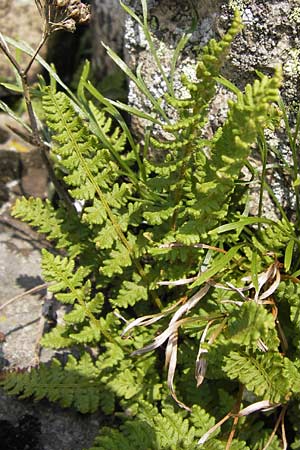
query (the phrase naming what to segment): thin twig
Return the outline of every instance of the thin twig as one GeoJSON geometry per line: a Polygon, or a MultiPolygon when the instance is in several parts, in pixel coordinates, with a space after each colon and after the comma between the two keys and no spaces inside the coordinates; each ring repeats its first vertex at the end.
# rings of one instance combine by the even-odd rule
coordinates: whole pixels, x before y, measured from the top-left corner
{"type": "Polygon", "coordinates": [[[20,299],[26,296],[27,295],[38,292],[48,287],[54,283],[45,283],[40,285],[39,285],[29,290],[15,296],[4,303],[5,304],[0,305],[0,310],[4,309],[5,307],[9,305],[15,301],[20,299]]]}
{"type": "Polygon", "coordinates": [[[38,54],[46,42],[50,34],[49,35],[49,31],[44,31],[41,39],[39,44],[36,49],[27,66],[24,71],[25,74],[27,74],[36,58],[38,54]]]}
{"type": "MultiPolygon", "coordinates": [[[[262,450],[267,450],[267,449],[270,445],[272,442],[274,438],[278,428],[280,424],[284,419],[285,413],[287,408],[286,404],[282,409],[278,418],[276,422],[273,430],[266,444],[262,450]]],[[[285,449],[287,448],[286,446],[285,449]]]]}
{"type": "Polygon", "coordinates": [[[281,425],[281,429],[283,445],[283,450],[287,450],[288,449],[288,445],[286,436],[284,420],[286,411],[287,410],[287,406],[286,404],[283,408],[283,411],[281,425]]]}
{"type": "Polygon", "coordinates": [[[201,437],[198,442],[198,445],[200,445],[204,444],[212,433],[224,423],[232,416],[231,412],[227,414],[223,417],[223,418],[212,427],[211,426],[210,430],[201,437]]]}
{"type": "MultiPolygon", "coordinates": [[[[229,450],[231,446],[236,430],[239,419],[239,417],[240,416],[236,415],[233,420],[233,422],[231,430],[227,441],[225,450],[229,450]]],[[[240,409],[242,398],[244,389],[243,385],[240,384],[239,392],[238,395],[237,400],[233,409],[233,413],[238,414],[238,413],[240,409]]]]}

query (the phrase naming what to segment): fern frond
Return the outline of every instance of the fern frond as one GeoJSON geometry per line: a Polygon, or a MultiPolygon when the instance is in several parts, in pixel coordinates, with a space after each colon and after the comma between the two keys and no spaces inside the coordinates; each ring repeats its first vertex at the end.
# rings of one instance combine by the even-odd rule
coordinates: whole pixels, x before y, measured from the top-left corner
{"type": "MultiPolygon", "coordinates": [[[[198,430],[192,425],[182,412],[175,412],[170,408],[163,409],[161,413],[155,408],[149,406],[143,402],[140,408],[140,411],[137,416],[130,420],[126,420],[119,430],[111,428],[104,428],[96,439],[94,445],[88,450],[108,450],[114,448],[119,448],[131,450],[144,450],[148,449],[155,450],[165,450],[178,449],[193,450],[197,448],[197,443],[196,438],[198,434],[198,430]]],[[[196,422],[200,424],[200,430],[207,430],[211,424],[211,420],[203,409],[197,408],[196,414],[197,418],[196,422]]],[[[245,447],[237,447],[245,449],[245,447]]]]}
{"type": "Polygon", "coordinates": [[[278,347],[279,341],[276,337],[273,332],[275,328],[275,321],[272,314],[268,313],[264,306],[258,304],[253,301],[247,301],[249,302],[244,302],[240,308],[230,315],[228,322],[228,337],[231,342],[250,348],[257,348],[259,339],[265,342],[267,341],[271,341],[274,348],[278,347]],[[271,334],[272,339],[269,339],[269,334],[271,334]]]}
{"type": "Polygon", "coordinates": [[[73,340],[69,335],[69,328],[63,325],[56,325],[52,330],[45,334],[43,336],[40,342],[43,347],[48,348],[53,348],[55,349],[68,348],[73,345],[73,340]]]}
{"type": "Polygon", "coordinates": [[[57,298],[64,303],[74,303],[77,299],[84,300],[89,290],[89,285],[84,283],[84,281],[91,271],[91,269],[87,267],[81,266],[75,271],[75,261],[66,257],[55,256],[43,248],[42,253],[42,265],[43,275],[46,281],[53,281],[56,283],[49,288],[49,290],[55,293],[66,290],[69,292],[57,294],[57,298]]]}
{"type": "Polygon", "coordinates": [[[291,381],[285,376],[284,367],[284,360],[279,353],[269,353],[248,355],[246,353],[231,351],[225,359],[224,371],[226,372],[230,379],[238,379],[249,391],[262,398],[267,399],[274,403],[285,402],[290,391],[291,381]]]}
{"type": "Polygon", "coordinates": [[[17,199],[12,211],[12,215],[21,219],[37,229],[39,233],[45,234],[48,240],[54,242],[57,248],[68,249],[70,257],[74,257],[83,253],[87,246],[89,231],[86,226],[82,224],[77,214],[72,211],[68,211],[68,220],[66,220],[66,211],[61,207],[55,209],[49,200],[43,201],[39,198],[31,198],[27,199],[23,197],[22,199],[17,199]]]}
{"type": "Polygon", "coordinates": [[[21,373],[7,372],[2,385],[7,394],[12,395],[18,395],[22,398],[27,398],[33,396],[37,400],[46,398],[54,402],[58,402],[64,407],[68,407],[73,406],[82,413],[93,412],[97,410],[101,401],[101,384],[98,379],[99,372],[95,367],[90,356],[86,353],[77,361],[73,356],[69,356],[66,365],[63,367],[57,359],[53,359],[50,366],[42,364],[39,368],[32,368],[28,371],[21,373]]]}
{"type": "Polygon", "coordinates": [[[193,203],[193,208],[202,212],[201,218],[199,226],[203,229],[202,223],[206,223],[204,229],[208,226],[212,228],[217,225],[218,221],[224,218],[227,212],[227,207],[229,195],[233,192],[235,180],[237,180],[248,156],[249,156],[251,146],[255,141],[258,130],[269,117],[270,103],[278,100],[278,90],[281,80],[281,72],[278,68],[273,78],[264,77],[261,81],[256,80],[252,88],[249,84],[245,94],[240,94],[235,102],[229,102],[230,109],[227,120],[214,141],[211,150],[211,156],[206,161],[204,168],[205,175],[202,184],[197,185],[196,199],[193,203]]]}
{"type": "Polygon", "coordinates": [[[148,300],[148,291],[146,287],[141,280],[136,279],[135,281],[124,280],[120,288],[117,296],[115,300],[111,299],[111,303],[117,307],[122,308],[128,308],[128,306],[134,306],[138,301],[143,300],[148,300]]]}

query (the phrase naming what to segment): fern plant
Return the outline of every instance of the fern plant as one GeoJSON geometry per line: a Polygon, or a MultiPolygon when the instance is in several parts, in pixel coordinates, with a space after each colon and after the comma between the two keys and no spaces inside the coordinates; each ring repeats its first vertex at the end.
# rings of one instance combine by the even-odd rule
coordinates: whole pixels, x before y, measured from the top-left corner
{"type": "MultiPolygon", "coordinates": [[[[88,80],[89,64],[83,69],[76,96],[67,90],[57,90],[56,82],[62,83],[52,69],[50,87],[41,80],[40,87],[45,125],[50,140],[52,166],[73,200],[55,207],[48,201],[30,198],[17,201],[12,214],[32,225],[53,244],[53,251],[44,250],[42,254],[43,276],[57,300],[70,306],[63,322],[42,337],[42,346],[75,351],[64,364],[57,356],[52,362],[20,372],[6,371],[2,385],[9,394],[57,401],[85,413],[100,409],[110,417],[110,426],[102,429],[91,450],[131,449],[277,449],[298,443],[296,436],[286,437],[284,422],[288,420],[290,428],[296,432],[295,409],[300,391],[298,347],[299,327],[299,242],[296,226],[284,216],[277,221],[249,215],[247,205],[250,184],[242,173],[245,166],[254,171],[247,159],[261,131],[277,119],[281,70],[276,69],[272,78],[263,75],[242,92],[221,77],[220,72],[231,43],[242,27],[240,16],[236,11],[231,27],[219,42],[212,40],[203,50],[195,71],[196,81],[181,79],[186,93],[183,98],[175,94],[172,73],[162,75],[166,82],[165,111],[160,102],[152,96],[140,73],[135,74],[109,49],[111,55],[147,97],[153,108],[150,114],[103,97],[88,80]],[[210,105],[219,81],[236,93],[235,100],[229,102],[227,119],[210,140],[205,134],[210,105]],[[120,113],[120,108],[143,118],[163,131],[161,140],[154,131],[146,132],[144,148],[137,144],[120,113]]],[[[142,27],[159,70],[163,70],[159,62],[148,23],[146,1],[142,0],[143,18],[123,4],[125,9],[142,27]]],[[[174,64],[183,40],[175,51],[174,64]]],[[[264,179],[260,189],[267,187],[264,179]]]]}

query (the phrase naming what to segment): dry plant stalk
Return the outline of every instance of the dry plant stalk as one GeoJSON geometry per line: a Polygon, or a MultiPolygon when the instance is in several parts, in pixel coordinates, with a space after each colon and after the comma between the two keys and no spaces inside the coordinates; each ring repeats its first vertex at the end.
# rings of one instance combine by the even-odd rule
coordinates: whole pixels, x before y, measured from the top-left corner
{"type": "Polygon", "coordinates": [[[35,0],[36,5],[43,20],[43,30],[41,39],[29,62],[23,69],[9,48],[4,37],[0,31],[0,48],[11,63],[22,80],[23,96],[25,101],[31,129],[31,133],[22,135],[27,142],[37,146],[40,150],[44,163],[47,168],[49,177],[54,185],[59,196],[69,209],[74,209],[72,201],[55,174],[50,160],[48,154],[48,146],[42,139],[35,114],[33,109],[31,95],[28,80],[28,73],[37,56],[51,34],[58,30],[63,30],[71,32],[75,32],[77,24],[87,23],[90,19],[90,7],[84,4],[79,0],[35,0]]]}

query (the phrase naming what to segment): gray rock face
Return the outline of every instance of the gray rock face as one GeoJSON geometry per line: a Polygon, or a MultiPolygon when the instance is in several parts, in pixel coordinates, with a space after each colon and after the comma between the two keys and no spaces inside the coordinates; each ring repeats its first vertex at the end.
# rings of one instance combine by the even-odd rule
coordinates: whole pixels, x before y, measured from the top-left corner
{"type": "Polygon", "coordinates": [[[26,449],[35,450],[79,450],[90,448],[101,424],[101,417],[99,414],[87,415],[83,415],[71,410],[64,410],[56,405],[45,402],[34,403],[29,400],[23,401],[19,401],[14,398],[5,396],[0,390],[0,425],[1,449],[6,450],[26,449]]]}
{"type": "MultiPolygon", "coordinates": [[[[238,35],[232,47],[230,62],[231,70],[227,64],[226,73],[238,86],[243,87],[246,82],[253,80],[255,70],[259,70],[266,74],[271,73],[276,65],[282,65],[284,76],[284,85],[282,91],[286,102],[291,103],[299,100],[299,75],[300,67],[298,58],[300,51],[300,40],[299,36],[300,26],[300,6],[298,0],[280,0],[269,2],[258,0],[236,2],[240,9],[245,27],[242,33],[238,35]]],[[[219,26],[224,27],[227,21],[229,10],[228,6],[222,4],[219,26]]]]}
{"type": "MultiPolygon", "coordinates": [[[[41,317],[42,305],[42,296],[45,296],[45,290],[33,295],[29,295],[13,302],[0,311],[1,325],[1,331],[5,336],[5,341],[2,345],[2,355],[3,365],[8,364],[13,367],[27,367],[34,364],[35,352],[35,345],[38,338],[39,328],[38,324],[41,317]]],[[[1,257],[0,268],[0,283],[1,287],[0,300],[0,305],[2,305],[12,298],[23,293],[33,287],[43,283],[40,272],[40,253],[30,235],[25,235],[14,227],[8,228],[1,226],[0,250],[1,257]]]]}
{"type": "MultiPolygon", "coordinates": [[[[225,1],[219,0],[212,1],[206,0],[199,2],[192,0],[184,2],[180,0],[150,0],[148,4],[151,28],[158,53],[167,72],[176,44],[183,33],[189,30],[192,18],[196,13],[198,23],[183,53],[178,70],[187,71],[186,67],[196,63],[197,57],[202,46],[206,44],[211,37],[218,38],[223,35],[229,26],[234,8],[239,8],[245,26],[243,32],[238,35],[233,43],[231,52],[224,70],[227,77],[241,88],[255,77],[255,69],[268,74],[279,64],[283,65],[284,77],[284,86],[283,93],[288,102],[296,101],[299,97],[299,78],[300,66],[298,58],[300,51],[300,6],[298,0],[275,0],[271,2],[262,0],[250,0],[246,1],[238,0],[225,1]]],[[[165,89],[164,85],[148,49],[147,43],[139,26],[130,16],[126,20],[125,45],[127,60],[133,68],[141,63],[146,80],[151,73],[151,89],[159,98],[165,89]]],[[[130,89],[130,100],[134,105],[143,102],[131,84],[130,89]]],[[[128,0],[127,4],[140,15],[141,9],[139,0],[128,0]]]]}
{"type": "MultiPolygon", "coordinates": [[[[280,64],[283,66],[284,82],[282,89],[282,96],[291,112],[291,120],[293,120],[293,112],[299,103],[299,76],[300,66],[299,62],[300,46],[299,30],[300,24],[300,5],[298,0],[227,0],[204,1],[190,0],[152,0],[148,2],[149,19],[156,49],[164,69],[168,75],[171,59],[176,45],[183,33],[189,30],[193,15],[197,17],[197,25],[179,61],[177,72],[179,81],[180,72],[192,77],[193,69],[202,46],[206,44],[210,38],[220,38],[229,27],[234,9],[239,8],[245,26],[242,32],[236,38],[232,46],[232,50],[224,67],[223,74],[241,89],[256,78],[256,69],[271,76],[275,67],[280,64]]],[[[133,68],[142,67],[141,73],[155,98],[163,98],[166,87],[163,79],[151,55],[141,28],[131,17],[127,17],[125,35],[125,54],[128,64],[133,68]]],[[[210,119],[213,129],[217,128],[226,116],[227,102],[230,95],[224,88],[220,88],[216,98],[211,106],[210,119]]],[[[279,200],[286,205],[293,204],[290,190],[282,175],[274,171],[272,175],[272,186],[279,200]]],[[[280,149],[285,159],[289,161],[291,157],[285,132],[282,128],[277,134],[269,134],[269,140],[271,145],[280,149]]],[[[129,102],[140,109],[149,112],[149,103],[132,82],[129,82],[129,102]]],[[[142,140],[147,122],[143,120],[134,118],[132,125],[137,136],[142,140]]],[[[127,4],[139,15],[141,14],[141,4],[139,0],[127,0],[127,4]]],[[[175,85],[180,96],[181,86],[179,82],[175,85]]],[[[271,215],[271,208],[269,204],[268,209],[271,215]]]]}
{"type": "Polygon", "coordinates": [[[99,79],[113,73],[115,69],[115,63],[107,56],[106,51],[101,44],[102,41],[113,49],[116,53],[121,54],[123,46],[125,16],[124,12],[119,3],[119,0],[92,0],[92,13],[91,28],[93,52],[93,63],[96,74],[99,79]]]}
{"type": "MultiPolygon", "coordinates": [[[[26,370],[37,363],[38,342],[45,324],[45,318],[43,313],[46,294],[45,288],[22,297],[16,298],[25,292],[44,283],[41,277],[40,260],[40,248],[44,246],[37,234],[25,225],[3,214],[0,218],[0,364],[0,371],[9,368],[22,368],[26,370]],[[16,299],[5,306],[12,298],[16,299]]],[[[0,448],[7,450],[21,449],[29,448],[33,450],[80,450],[90,447],[101,423],[101,414],[83,415],[69,409],[64,410],[57,405],[44,401],[36,403],[29,399],[22,401],[6,396],[0,389],[0,448]]],[[[40,360],[45,362],[49,360],[53,353],[48,350],[42,352],[40,360]]]]}

